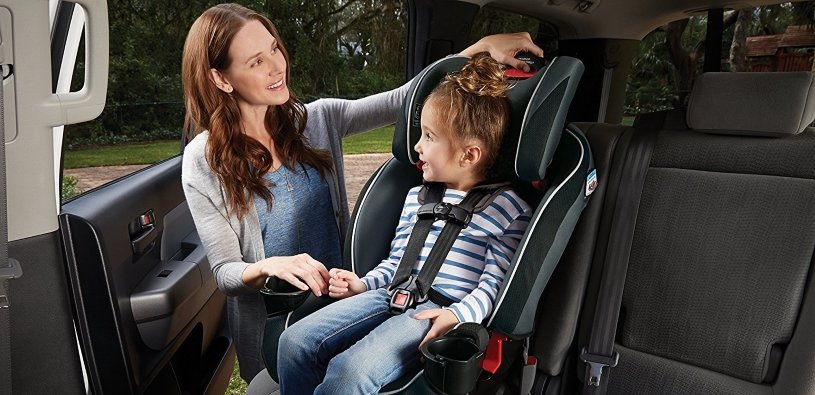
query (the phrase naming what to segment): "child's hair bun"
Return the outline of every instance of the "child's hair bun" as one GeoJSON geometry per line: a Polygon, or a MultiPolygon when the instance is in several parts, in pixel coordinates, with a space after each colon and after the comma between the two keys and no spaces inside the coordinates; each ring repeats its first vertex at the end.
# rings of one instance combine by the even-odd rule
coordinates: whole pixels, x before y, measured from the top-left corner
{"type": "Polygon", "coordinates": [[[511,86],[498,62],[490,57],[487,52],[477,54],[468,62],[464,66],[459,72],[449,75],[448,78],[456,84],[459,88],[465,92],[480,96],[505,97],[507,92],[511,86]]]}

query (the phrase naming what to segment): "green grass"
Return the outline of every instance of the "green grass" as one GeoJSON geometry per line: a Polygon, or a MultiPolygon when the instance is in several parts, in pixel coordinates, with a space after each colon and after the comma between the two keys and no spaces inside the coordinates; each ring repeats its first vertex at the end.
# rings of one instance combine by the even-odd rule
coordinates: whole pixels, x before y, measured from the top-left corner
{"type": "Polygon", "coordinates": [[[78,179],[72,176],[66,175],[62,178],[61,193],[61,198],[63,201],[77,195],[83,191],[77,189],[78,179]]]}
{"type": "Polygon", "coordinates": [[[343,139],[343,148],[344,154],[382,153],[390,153],[394,130],[394,126],[390,125],[352,136],[343,139]]]}
{"type": "Polygon", "coordinates": [[[96,147],[73,151],[65,151],[64,168],[69,169],[76,168],[121,165],[151,164],[178,154],[180,149],[180,143],[177,139],[170,141],[159,141],[147,143],[127,144],[96,147]]]}
{"type": "MultiPolygon", "coordinates": [[[[127,144],[95,147],[72,151],[65,151],[64,168],[68,169],[88,167],[123,165],[151,164],[178,154],[180,145],[178,140],[160,141],[147,143],[127,144]]],[[[343,144],[345,154],[380,153],[386,153],[391,152],[391,142],[395,126],[391,125],[345,138],[343,144]]]]}
{"type": "Polygon", "coordinates": [[[246,394],[247,389],[248,385],[239,375],[239,365],[236,360],[234,367],[232,375],[228,386],[225,392],[225,395],[242,395],[246,394]]]}

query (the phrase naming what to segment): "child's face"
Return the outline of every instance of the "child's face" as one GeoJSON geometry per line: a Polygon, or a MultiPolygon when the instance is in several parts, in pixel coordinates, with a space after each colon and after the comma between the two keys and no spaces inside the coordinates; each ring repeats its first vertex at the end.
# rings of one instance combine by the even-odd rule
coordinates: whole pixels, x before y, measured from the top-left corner
{"type": "Polygon", "coordinates": [[[443,182],[450,188],[461,190],[464,181],[469,182],[472,178],[472,168],[461,163],[464,153],[450,138],[451,133],[447,129],[447,123],[442,122],[442,114],[437,110],[437,106],[434,100],[429,100],[423,108],[421,116],[421,124],[422,134],[420,140],[413,148],[419,153],[419,158],[424,163],[422,167],[424,181],[432,182],[443,182]]]}

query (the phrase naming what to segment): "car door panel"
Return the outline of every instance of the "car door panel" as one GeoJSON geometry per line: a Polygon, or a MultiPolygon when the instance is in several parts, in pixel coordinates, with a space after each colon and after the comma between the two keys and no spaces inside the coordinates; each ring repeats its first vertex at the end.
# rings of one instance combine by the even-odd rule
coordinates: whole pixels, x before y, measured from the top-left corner
{"type": "MultiPolygon", "coordinates": [[[[180,184],[181,156],[157,164],[85,194],[65,204],[60,217],[67,262],[78,317],[83,333],[83,348],[88,357],[93,385],[106,392],[126,393],[143,392],[166,380],[175,381],[181,390],[196,393],[205,392],[211,378],[221,371],[231,371],[234,355],[231,340],[223,329],[225,296],[217,290],[204,250],[196,233],[180,184]]],[[[166,391],[166,386],[160,385],[157,391],[166,391]]]]}

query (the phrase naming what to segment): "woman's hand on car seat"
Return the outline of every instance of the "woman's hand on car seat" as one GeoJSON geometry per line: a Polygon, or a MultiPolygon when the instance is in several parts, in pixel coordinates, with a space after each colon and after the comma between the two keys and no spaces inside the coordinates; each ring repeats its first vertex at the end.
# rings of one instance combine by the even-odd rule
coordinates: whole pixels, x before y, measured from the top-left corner
{"type": "Polygon", "coordinates": [[[346,270],[333,268],[329,272],[330,277],[329,282],[328,293],[330,297],[340,299],[355,295],[366,291],[367,287],[363,281],[353,272],[346,270]]]}
{"type": "Polygon", "coordinates": [[[518,33],[508,33],[486,36],[459,53],[461,55],[471,57],[476,54],[482,52],[489,52],[492,58],[503,64],[528,72],[529,70],[529,65],[522,61],[515,58],[516,54],[523,51],[530,52],[540,57],[544,57],[544,51],[533,42],[529,32],[520,32],[518,33]]]}
{"type": "Polygon", "coordinates": [[[420,320],[429,319],[432,321],[432,326],[420,344],[420,347],[426,343],[444,334],[458,324],[459,320],[451,310],[440,308],[438,309],[429,309],[421,311],[412,317],[420,320]]]}
{"type": "Polygon", "coordinates": [[[301,290],[311,290],[315,296],[320,296],[328,292],[328,281],[330,277],[328,271],[322,263],[314,259],[309,254],[301,254],[293,256],[284,256],[267,258],[250,265],[245,269],[242,275],[243,282],[249,286],[258,289],[262,286],[267,277],[273,276],[286,281],[301,290]]]}

